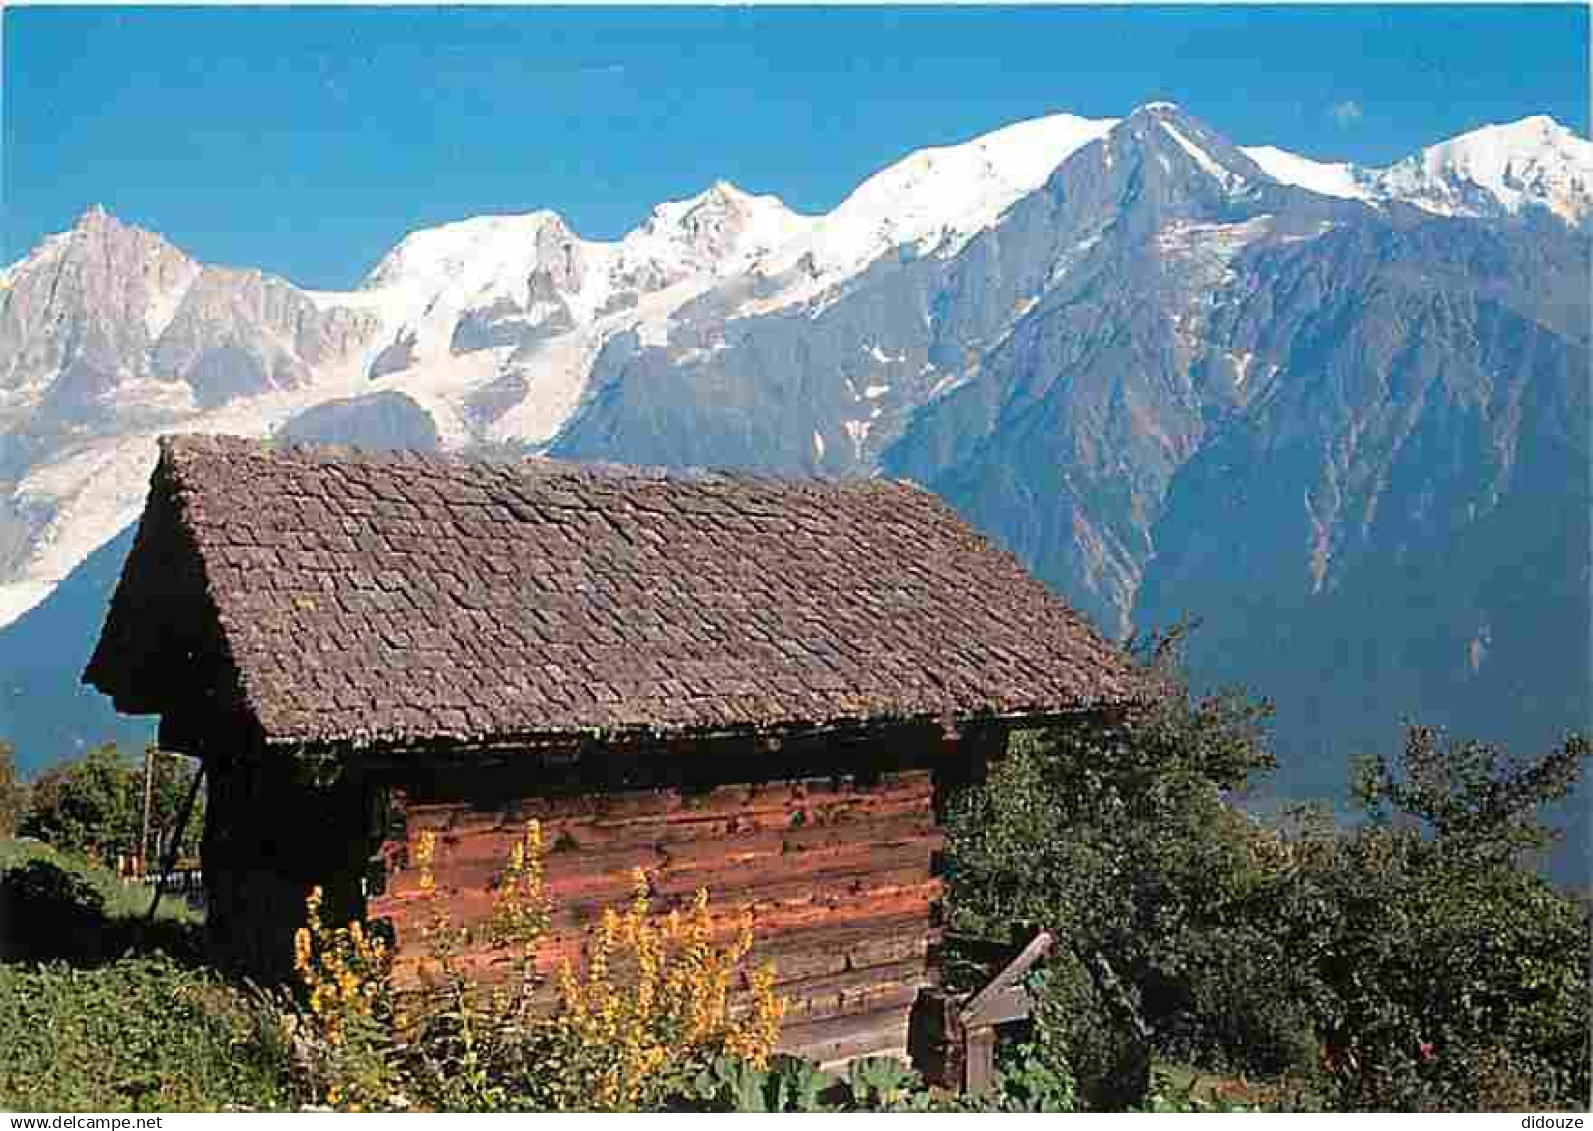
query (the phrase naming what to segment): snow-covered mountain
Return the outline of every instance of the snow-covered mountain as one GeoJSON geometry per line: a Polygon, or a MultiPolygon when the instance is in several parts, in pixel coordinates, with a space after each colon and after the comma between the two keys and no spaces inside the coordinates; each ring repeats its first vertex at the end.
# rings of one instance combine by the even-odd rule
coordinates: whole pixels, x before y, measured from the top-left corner
{"type": "Polygon", "coordinates": [[[1284,777],[1317,793],[1343,783],[1342,751],[1387,741],[1404,715],[1531,747],[1587,713],[1589,373],[1592,146],[1543,117],[1470,132],[1381,170],[1324,162],[1273,148],[1243,148],[1177,106],[1154,102],[1111,122],[1057,115],[904,157],[821,217],[718,183],[693,199],[659,205],[621,240],[585,241],[553,212],[471,219],[409,234],[351,292],[307,292],[268,274],[200,264],[162,238],[95,210],[0,274],[0,624],[48,598],[0,633],[0,728],[29,757],[101,737],[117,724],[102,699],[73,689],[128,538],[108,542],[138,514],[159,432],[198,430],[413,447],[549,452],[557,456],[804,473],[906,476],[935,491],[1111,633],[1162,627],[1188,611],[1209,620],[1191,657],[1206,680],[1245,682],[1276,697],[1284,777]]]}
{"type": "MultiPolygon", "coordinates": [[[[138,513],[157,433],[189,429],[266,435],[331,402],[339,410],[310,418],[357,440],[362,409],[413,412],[444,446],[549,444],[592,393],[592,374],[611,345],[632,341],[690,359],[726,349],[741,327],[785,311],[821,312],[875,269],[920,258],[953,259],[1084,148],[1107,144],[1121,122],[1060,114],[1013,125],[962,144],[918,150],[868,179],[831,213],[810,217],[720,181],[690,200],[664,203],[619,241],[585,241],[552,211],[475,218],[410,233],[351,292],[311,292],[260,272],[200,264],[158,235],[120,222],[97,207],[0,273],[0,626],[24,612],[138,513]]],[[[1380,171],[1326,164],[1271,148],[1235,150],[1217,160],[1166,113],[1160,136],[1227,191],[1278,182],[1334,198],[1405,202],[1440,215],[1505,216],[1535,204],[1575,225],[1589,215],[1593,146],[1545,117],[1476,130],[1380,171]]],[[[856,469],[929,397],[963,379],[950,350],[918,362],[923,389],[890,394],[870,377],[856,393],[868,407],[838,435],[813,431],[818,468],[856,469]]],[[[1196,226],[1165,232],[1162,238],[1208,258],[1244,234],[1196,226]]],[[[1080,254],[1092,234],[1079,230],[1058,256],[1080,254]]],[[[888,358],[902,352],[872,339],[858,348],[888,358]]],[[[1173,109],[1153,104],[1141,116],[1173,109]]]]}
{"type": "Polygon", "coordinates": [[[1349,163],[1318,162],[1274,147],[1248,148],[1244,151],[1274,178],[1321,194],[1371,202],[1400,201],[1443,216],[1493,217],[1519,214],[1532,207],[1545,209],[1573,226],[1584,222],[1593,208],[1593,142],[1578,136],[1546,115],[1536,115],[1511,123],[1485,126],[1427,148],[1384,169],[1359,167],[1349,163]]]}

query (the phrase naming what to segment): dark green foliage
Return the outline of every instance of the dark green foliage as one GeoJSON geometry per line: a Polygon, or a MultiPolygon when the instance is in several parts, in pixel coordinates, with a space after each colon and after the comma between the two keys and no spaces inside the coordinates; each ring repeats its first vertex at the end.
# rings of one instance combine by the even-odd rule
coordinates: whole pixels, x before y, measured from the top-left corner
{"type": "MultiPolygon", "coordinates": [[[[1041,1013],[1052,1045],[1064,1049],[1083,1102],[1089,1107],[1121,1110],[1140,1101],[1148,1084],[1149,1035],[1176,1041],[1183,1055],[1216,1064],[1242,1052],[1229,1044],[1301,1022],[1282,1018],[1236,1027],[1228,1017],[1221,987],[1246,984],[1255,928],[1235,912],[1265,874],[1257,859],[1258,826],[1227,800],[1273,766],[1263,731],[1270,707],[1232,690],[1199,700],[1188,692],[1178,667],[1183,630],[1149,643],[1144,656],[1166,688],[1160,700],[1118,726],[1074,726],[1046,734],[1019,735],[984,787],[969,791],[952,810],[947,870],[953,927],[1000,940],[1017,923],[1048,926],[1063,944],[1049,962],[1041,1013]]],[[[1281,1038],[1288,1052],[1268,1051],[1271,1060],[1290,1060],[1301,1043],[1297,1029],[1281,1038]]]]}
{"type": "Polygon", "coordinates": [[[43,772],[33,784],[29,808],[18,830],[24,835],[41,839],[60,849],[94,854],[107,861],[119,853],[137,852],[142,820],[142,782],[137,780],[138,767],[110,744],[92,749],[80,758],[60,763],[43,772]]]}
{"type": "Polygon", "coordinates": [[[1538,820],[1543,807],[1571,793],[1589,749],[1577,734],[1539,759],[1512,759],[1485,743],[1448,743],[1434,730],[1414,726],[1399,758],[1365,760],[1353,785],[1364,812],[1349,827],[1308,809],[1266,823],[1241,813],[1230,799],[1270,764],[1260,730],[1267,708],[1235,693],[1194,700],[1176,676],[1177,635],[1153,648],[1150,659],[1168,675],[1165,700],[1116,731],[1083,729],[1018,739],[985,786],[969,791],[953,809],[948,867],[952,927],[999,940],[1018,924],[1050,927],[1062,944],[1048,961],[1038,995],[1042,1050],[1073,1073],[1084,1105],[1108,1110],[1147,1104],[1143,1050],[1147,1035],[1158,1056],[1253,1079],[1287,1078],[1336,1107],[1461,1110],[1577,1106],[1589,1103],[1588,911],[1531,870],[1550,837],[1538,820]]]}
{"type": "Polygon", "coordinates": [[[1437,731],[1415,727],[1398,761],[1367,763],[1357,784],[1366,822],[1346,836],[1318,818],[1291,840],[1278,882],[1254,912],[1277,923],[1284,954],[1318,987],[1318,1026],[1331,1072],[1331,1097],[1338,1106],[1457,1110],[1583,1107],[1589,1103],[1589,927],[1586,909],[1521,864],[1522,852],[1547,842],[1536,811],[1573,786],[1589,748],[1577,734],[1536,762],[1513,761],[1485,743],[1447,743],[1437,731]]]}
{"type": "Polygon", "coordinates": [[[273,1108],[284,1106],[289,1066],[288,1042],[274,1013],[257,1001],[207,975],[158,956],[130,958],[88,972],[57,964],[43,967],[0,966],[0,1108],[25,1111],[214,1111],[230,1106],[273,1108]]]}
{"type": "Polygon", "coordinates": [[[1573,733],[1546,755],[1536,759],[1513,758],[1492,744],[1472,741],[1446,741],[1442,732],[1431,727],[1411,726],[1400,760],[1392,762],[1379,754],[1356,762],[1353,791],[1370,823],[1383,828],[1399,817],[1416,821],[1447,857],[1462,857],[1480,865],[1513,863],[1548,847],[1554,836],[1540,821],[1542,809],[1570,794],[1590,753],[1587,735],[1573,733]]]}
{"type": "MultiPolygon", "coordinates": [[[[84,853],[109,863],[118,855],[132,855],[140,851],[145,787],[145,761],[124,756],[112,743],[94,748],[81,757],[57,764],[41,774],[31,787],[28,807],[19,827],[19,833],[41,839],[63,850],[84,853]]],[[[151,806],[151,852],[174,832],[196,767],[184,759],[165,753],[154,755],[151,806]]],[[[203,820],[202,804],[196,804],[185,834],[191,853],[203,820]]],[[[154,869],[160,861],[152,858],[148,865],[154,869]]]]}
{"type": "Polygon", "coordinates": [[[1076,1081],[1078,1100],[1087,1111],[1123,1110],[1141,1101],[1149,1085],[1152,1050],[1148,1034],[1140,1019],[1132,988],[1106,981],[1091,972],[1071,949],[1063,949],[1030,978],[1030,989],[1036,1003],[1034,1026],[1038,1041],[1033,1050],[1040,1061],[1076,1081]]]}
{"type": "Polygon", "coordinates": [[[0,905],[7,928],[0,940],[0,957],[8,961],[45,959],[58,955],[61,945],[81,946],[84,940],[97,935],[104,922],[104,897],[79,874],[49,860],[37,859],[0,873],[0,905]]]}

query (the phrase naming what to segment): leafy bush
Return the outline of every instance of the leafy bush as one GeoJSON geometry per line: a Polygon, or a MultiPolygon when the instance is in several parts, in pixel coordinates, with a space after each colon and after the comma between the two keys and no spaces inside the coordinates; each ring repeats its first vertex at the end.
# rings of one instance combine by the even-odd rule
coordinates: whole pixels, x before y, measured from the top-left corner
{"type": "Polygon", "coordinates": [[[1064,943],[1049,960],[1039,1006],[1043,1055],[1072,1073],[1087,1107],[1119,1109],[1144,1102],[1146,1033],[1160,1055],[1252,1078],[1286,1077],[1337,1108],[1460,1109],[1564,1106],[1588,1102],[1589,929],[1586,907],[1550,887],[1530,866],[1549,841],[1538,811],[1569,793],[1589,753],[1580,734],[1538,759],[1513,759],[1486,743],[1445,741],[1435,730],[1412,727],[1400,758],[1367,760],[1354,783],[1363,813],[1349,828],[1307,809],[1268,824],[1241,813],[1229,799],[1271,763],[1260,730],[1267,708],[1235,693],[1195,699],[1177,677],[1176,638],[1153,649],[1152,665],[1165,674],[1166,695],[1118,729],[1082,728],[1015,739],[1006,759],[951,807],[948,864],[950,922],[956,930],[1002,941],[1015,924],[1044,925],[1064,943]]]}
{"type": "Polygon", "coordinates": [[[212,977],[158,955],[125,959],[87,972],[58,964],[37,967],[0,965],[0,1098],[0,1108],[27,1111],[211,1111],[232,1107],[280,1108],[287,1102],[288,1052],[278,1016],[261,1001],[212,977]]]}
{"type": "Polygon", "coordinates": [[[735,1057],[720,1056],[700,1070],[680,1106],[702,1109],[751,1113],[884,1112],[1066,1112],[1074,1110],[1073,1082],[1039,1055],[1034,1044],[1005,1044],[998,1052],[997,1070],[990,1091],[978,1096],[957,1095],[928,1087],[916,1071],[894,1058],[872,1057],[851,1062],[843,1078],[822,1071],[810,1062],[791,1057],[774,1057],[765,1069],[735,1057]]]}
{"type": "Polygon", "coordinates": [[[0,956],[12,961],[50,958],[63,939],[79,944],[98,933],[105,920],[103,896],[83,876],[47,859],[34,859],[0,874],[0,906],[4,906],[8,928],[0,941],[0,956]]]}
{"type": "Polygon", "coordinates": [[[1399,760],[1366,762],[1357,785],[1367,821],[1347,834],[1319,820],[1287,845],[1287,867],[1252,912],[1272,922],[1286,957],[1318,987],[1317,1022],[1330,1072],[1330,1099],[1337,1107],[1457,1110],[1581,1107],[1589,1098],[1589,927],[1586,909],[1524,866],[1522,854],[1547,840],[1536,813],[1571,789],[1589,750],[1585,737],[1574,736],[1539,760],[1516,761],[1484,743],[1448,743],[1432,729],[1413,727],[1399,760]]]}
{"type": "Polygon", "coordinates": [[[1265,876],[1262,830],[1228,801],[1273,765],[1262,728],[1271,709],[1234,690],[1199,699],[1188,692],[1179,671],[1179,634],[1149,644],[1148,664],[1160,677],[1165,693],[1120,725],[1075,725],[1052,732],[1015,735],[1005,759],[992,767],[988,782],[956,799],[950,812],[947,869],[951,926],[970,934],[1007,942],[1013,924],[1045,925],[1062,943],[1048,963],[1045,1055],[1064,1058],[1086,1107],[1120,1110],[1140,1101],[1148,1084],[1149,1036],[1177,1041],[1182,1055],[1217,1063],[1233,1051],[1231,1005],[1215,988],[1243,984],[1248,947],[1218,945],[1235,942],[1235,908],[1265,876]]]}
{"type": "MultiPolygon", "coordinates": [[[[1113,1000],[1115,987],[1104,986],[1071,951],[1063,950],[1030,978],[1031,994],[1036,1003],[1035,1028],[1041,1039],[1037,1047],[1045,1063],[1074,1079],[1079,1102],[1088,1110],[1123,1110],[1139,1102],[1147,1092],[1152,1051],[1147,1036],[1138,1031],[1131,1016],[1132,1000],[1113,1000]]],[[[1125,986],[1120,992],[1125,996],[1130,992],[1125,986]]]]}
{"type": "Polygon", "coordinates": [[[736,1058],[754,1071],[765,1068],[779,1034],[785,1003],[773,994],[774,972],[770,965],[751,974],[751,1007],[743,1017],[732,1016],[728,993],[753,942],[750,916],[741,920],[735,939],[725,948],[714,947],[706,893],[699,892],[690,914],[654,918],[648,905],[646,877],[638,872],[636,898],[625,914],[606,913],[589,946],[584,979],[567,962],[558,975],[559,1012],[531,1038],[538,1072],[526,1084],[546,1107],[562,1110],[644,1110],[660,1108],[670,1097],[685,1092],[699,1069],[720,1055],[736,1058]]]}

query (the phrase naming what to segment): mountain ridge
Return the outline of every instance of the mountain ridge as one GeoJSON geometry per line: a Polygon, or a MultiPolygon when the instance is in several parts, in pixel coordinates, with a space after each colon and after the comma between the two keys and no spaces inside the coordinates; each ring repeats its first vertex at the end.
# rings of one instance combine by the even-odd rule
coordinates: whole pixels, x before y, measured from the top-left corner
{"type": "MultiPolygon", "coordinates": [[[[656,208],[619,241],[584,241],[551,212],[484,218],[410,234],[351,292],[306,292],[261,273],[209,267],[101,213],[85,217],[92,262],[75,263],[72,240],[46,242],[33,269],[7,268],[0,308],[0,577],[12,616],[137,516],[157,431],[194,430],[806,474],[903,476],[930,487],[1115,637],[1200,613],[1214,626],[1191,654],[1201,678],[1245,681],[1277,697],[1285,786],[1342,778],[1341,769],[1311,762],[1390,737],[1400,711],[1535,746],[1549,723],[1586,717],[1588,652],[1564,626],[1587,623],[1587,388],[1589,334],[1585,143],[1543,118],[1459,136],[1394,166],[1400,177],[1239,146],[1177,105],[1152,102],[1119,119],[1039,118],[956,147],[917,152],[868,179],[835,211],[811,218],[725,184],[656,208]],[[1549,520],[1537,511],[1546,496],[1572,504],[1549,520]],[[1500,161],[1499,137],[1520,142],[1520,155],[1500,161]]],[[[89,616],[93,585],[77,585],[48,621],[89,616]]],[[[27,682],[77,676],[34,665],[27,682]]]]}
{"type": "MultiPolygon", "coordinates": [[[[964,143],[919,150],[866,179],[831,214],[802,217],[771,195],[752,195],[720,181],[688,200],[661,204],[617,242],[584,241],[553,211],[478,217],[410,232],[382,257],[354,292],[304,291],[276,275],[199,263],[159,235],[121,222],[96,204],[86,209],[73,229],[48,237],[27,257],[0,270],[0,483],[11,479],[10,514],[0,514],[0,625],[15,618],[136,511],[128,499],[52,498],[52,488],[108,461],[132,474],[137,462],[121,452],[63,467],[58,453],[94,445],[96,433],[139,433],[146,463],[154,431],[166,425],[267,432],[314,403],[392,391],[408,396],[433,418],[445,447],[475,443],[546,445],[573,419],[604,347],[618,333],[666,344],[677,315],[708,293],[737,292],[719,307],[727,323],[769,314],[844,286],[887,255],[955,254],[1078,151],[1137,119],[1172,121],[1182,110],[1166,102],[1145,104],[1123,119],[1084,119],[1062,113],[1019,122],[964,143]],[[70,360],[47,328],[31,334],[27,277],[73,259],[73,248],[98,241],[93,260],[127,259],[121,291],[93,279],[65,320],[78,328],[70,360]],[[254,322],[247,333],[222,326],[223,344],[205,342],[206,323],[238,317],[254,322]],[[74,526],[57,550],[30,551],[30,542],[74,526]],[[261,397],[260,412],[213,412],[246,397],[261,397]],[[716,213],[691,234],[686,226],[704,212],[716,213]]],[[[1486,191],[1503,192],[1491,215],[1516,215],[1538,186],[1546,210],[1572,223],[1586,219],[1593,174],[1593,146],[1543,114],[1462,133],[1380,171],[1326,164],[1265,147],[1231,149],[1227,164],[1243,159],[1268,178],[1329,197],[1381,206],[1417,200],[1445,215],[1463,215],[1476,194],[1455,191],[1455,172],[1483,168],[1486,191]],[[1571,164],[1551,177],[1541,171],[1555,154],[1571,164]]],[[[829,453],[857,445],[820,436],[829,453]]],[[[59,290],[52,279],[48,299],[59,307],[59,290]]],[[[92,494],[95,475],[77,484],[92,494]]]]}

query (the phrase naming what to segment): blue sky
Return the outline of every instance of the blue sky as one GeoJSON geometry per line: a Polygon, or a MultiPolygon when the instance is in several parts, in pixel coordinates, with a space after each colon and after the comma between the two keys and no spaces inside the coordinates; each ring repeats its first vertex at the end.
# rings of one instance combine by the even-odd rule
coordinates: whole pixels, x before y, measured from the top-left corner
{"type": "Polygon", "coordinates": [[[478,9],[444,8],[11,9],[3,15],[4,254],[8,262],[98,201],[123,218],[160,231],[205,261],[259,266],[311,287],[350,286],[407,230],[472,214],[555,208],[584,236],[610,239],[634,225],[655,201],[691,195],[719,176],[813,212],[833,207],[862,177],[917,147],[959,141],[1012,121],[1055,111],[1117,117],[1145,100],[1171,99],[1241,144],[1277,144],[1312,156],[1382,163],[1476,125],[1545,112],[1588,134],[1588,7],[1356,7],[478,9]]]}

